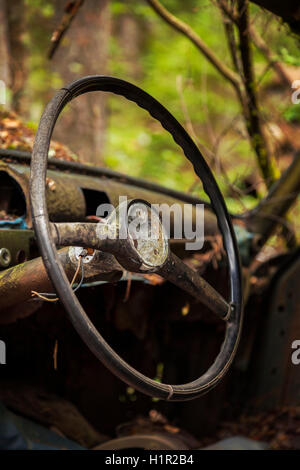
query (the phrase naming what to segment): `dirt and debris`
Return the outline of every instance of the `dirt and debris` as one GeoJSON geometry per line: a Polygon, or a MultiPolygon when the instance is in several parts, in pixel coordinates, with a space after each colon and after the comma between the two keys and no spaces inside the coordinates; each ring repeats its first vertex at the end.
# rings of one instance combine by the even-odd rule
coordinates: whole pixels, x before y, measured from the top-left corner
{"type": "Polygon", "coordinates": [[[241,415],[236,421],[227,421],[221,422],[215,435],[201,439],[201,447],[207,446],[223,439],[235,436],[244,436],[256,441],[264,442],[268,443],[271,450],[295,450],[300,448],[300,407],[283,407],[275,410],[252,415],[241,415]]]}
{"type": "Polygon", "coordinates": [[[158,411],[154,409],[150,410],[148,417],[137,416],[133,421],[118,426],[117,433],[118,437],[129,434],[132,435],[140,433],[156,433],[174,435],[181,439],[191,448],[202,448],[213,444],[224,439],[237,436],[242,436],[257,441],[267,443],[270,450],[292,450],[299,449],[300,445],[300,407],[285,407],[269,412],[263,412],[259,414],[251,415],[242,415],[238,420],[221,422],[215,434],[211,436],[203,437],[199,440],[194,436],[169,422],[167,418],[158,411]]]}
{"type": "Polygon", "coordinates": [[[118,437],[122,437],[130,435],[145,434],[157,434],[172,437],[176,437],[178,440],[183,442],[189,448],[199,448],[200,441],[187,431],[171,424],[165,416],[155,409],[151,409],[147,417],[143,416],[137,416],[133,421],[119,425],[116,433],[118,437]]]}
{"type": "MultiPolygon", "coordinates": [[[[26,125],[14,112],[0,112],[0,147],[3,149],[8,149],[32,152],[35,134],[35,130],[26,125]]],[[[50,146],[49,157],[69,161],[74,161],[78,160],[77,156],[66,146],[56,141],[52,140],[50,146]]]]}

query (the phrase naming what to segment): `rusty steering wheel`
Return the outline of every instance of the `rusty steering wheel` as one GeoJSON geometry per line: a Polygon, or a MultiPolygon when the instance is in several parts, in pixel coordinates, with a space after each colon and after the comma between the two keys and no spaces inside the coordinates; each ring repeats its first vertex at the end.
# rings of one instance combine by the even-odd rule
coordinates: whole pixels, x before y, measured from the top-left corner
{"type": "MultiPolygon", "coordinates": [[[[224,200],[212,173],[198,148],[179,122],[158,101],[141,89],[130,83],[117,78],[97,75],[82,78],[73,82],[59,91],[48,104],[41,118],[35,139],[31,165],[30,191],[34,230],[46,270],[76,330],[95,356],[122,380],[139,391],[157,398],[174,401],[181,401],[194,399],[207,392],[219,383],[231,365],[237,349],[242,325],[242,291],[239,255],[234,230],[224,200]],[[79,95],[93,91],[112,92],[134,102],[147,111],[169,132],[191,162],[197,175],[201,179],[205,191],[209,197],[217,218],[227,256],[230,281],[230,298],[228,302],[194,271],[188,267],[169,250],[169,246],[163,242],[164,253],[159,260],[147,257],[147,253],[135,245],[129,233],[123,244],[115,240],[107,242],[94,232],[96,224],[76,224],[73,236],[65,236],[65,224],[50,224],[46,203],[46,189],[45,185],[49,145],[56,121],[66,104],[79,95]],[[147,377],[128,364],[111,348],[88,318],[72,289],[57,254],[56,245],[88,246],[112,253],[125,268],[137,272],[149,271],[158,273],[197,297],[226,322],[225,339],[214,362],[202,376],[189,383],[178,385],[160,383],[147,377]]],[[[147,202],[139,201],[142,206],[147,207],[147,202]]]]}

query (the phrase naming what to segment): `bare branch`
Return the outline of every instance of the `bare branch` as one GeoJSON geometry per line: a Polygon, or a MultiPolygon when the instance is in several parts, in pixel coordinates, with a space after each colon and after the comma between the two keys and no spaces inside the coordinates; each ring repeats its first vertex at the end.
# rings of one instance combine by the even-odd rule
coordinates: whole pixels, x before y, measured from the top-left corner
{"type": "MultiPolygon", "coordinates": [[[[285,71],[284,67],[273,53],[264,40],[258,32],[253,24],[253,22],[249,23],[249,32],[252,40],[257,49],[261,51],[267,61],[277,74],[280,80],[290,88],[291,84],[291,80],[285,71]]],[[[230,21],[228,24],[234,24],[238,25],[238,16],[234,9],[230,7],[227,0],[216,0],[218,5],[222,12],[230,21]]],[[[225,20],[224,23],[226,28],[225,20]]]]}
{"type": "Polygon", "coordinates": [[[256,154],[259,166],[262,174],[268,187],[272,185],[279,175],[276,165],[275,159],[270,155],[268,144],[261,125],[260,120],[255,87],[255,82],[249,38],[249,33],[248,0],[237,0],[237,11],[234,10],[226,0],[216,0],[222,12],[230,17],[237,26],[239,34],[240,48],[241,58],[237,56],[234,38],[232,26],[229,26],[228,33],[228,38],[234,65],[237,71],[235,72],[225,65],[206,44],[201,38],[190,26],[173,15],[157,0],[147,0],[148,3],[163,20],[190,40],[219,72],[228,81],[233,85],[241,104],[251,144],[256,154]]]}
{"type": "Polygon", "coordinates": [[[283,66],[278,60],[271,50],[257,31],[253,25],[250,25],[249,30],[251,38],[256,47],[261,51],[269,63],[275,71],[279,77],[281,81],[285,84],[290,88],[291,86],[291,81],[288,75],[287,75],[283,66]]]}
{"type": "Polygon", "coordinates": [[[237,73],[242,77],[242,68],[240,59],[237,54],[238,48],[236,41],[234,28],[234,24],[237,23],[237,17],[232,8],[231,9],[227,0],[217,0],[217,5],[221,10],[224,27],[233,65],[237,73]]]}
{"type": "Polygon", "coordinates": [[[227,1],[228,0],[217,0],[217,3],[219,7],[222,11],[224,15],[225,15],[230,19],[232,23],[237,23],[238,21],[238,16],[234,9],[230,7],[227,1]]]}
{"type": "Polygon", "coordinates": [[[172,14],[164,7],[161,4],[158,0],[147,0],[148,4],[152,7],[161,18],[175,29],[181,33],[189,39],[200,51],[208,60],[219,72],[222,76],[232,84],[239,94],[240,93],[241,83],[240,77],[228,67],[215,54],[192,28],[184,22],[176,17],[172,14]]]}
{"type": "Polygon", "coordinates": [[[63,17],[60,24],[57,29],[53,33],[51,39],[51,46],[48,55],[48,59],[52,59],[63,37],[70,26],[77,13],[79,9],[83,4],[85,0],[76,0],[72,1],[69,1],[65,7],[63,17]]]}
{"type": "Polygon", "coordinates": [[[249,37],[249,23],[248,0],[237,0],[239,17],[238,24],[241,58],[243,70],[244,83],[248,101],[248,118],[246,123],[251,142],[257,156],[259,166],[266,183],[269,188],[280,175],[279,170],[277,170],[275,160],[270,154],[268,144],[262,129],[255,87],[255,81],[249,37]]]}

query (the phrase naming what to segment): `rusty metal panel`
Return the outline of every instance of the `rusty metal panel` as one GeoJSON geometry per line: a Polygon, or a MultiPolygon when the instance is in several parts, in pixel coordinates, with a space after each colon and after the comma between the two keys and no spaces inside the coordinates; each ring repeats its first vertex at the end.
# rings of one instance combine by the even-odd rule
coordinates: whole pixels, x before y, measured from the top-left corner
{"type": "Polygon", "coordinates": [[[33,231],[29,230],[9,229],[0,230],[0,248],[6,248],[10,252],[11,260],[8,266],[3,267],[2,268],[0,264],[0,270],[5,269],[10,266],[16,265],[30,259],[30,250],[34,239],[34,235],[33,231]]]}
{"type": "Polygon", "coordinates": [[[299,287],[300,271],[300,254],[299,252],[288,266],[281,268],[270,287],[269,294],[270,300],[268,309],[265,313],[265,318],[263,322],[263,328],[260,340],[260,348],[252,368],[257,371],[252,384],[255,395],[254,402],[259,408],[268,409],[283,405],[300,406],[300,365],[294,365],[291,360],[292,350],[291,346],[293,341],[300,338],[300,291],[299,287]]]}

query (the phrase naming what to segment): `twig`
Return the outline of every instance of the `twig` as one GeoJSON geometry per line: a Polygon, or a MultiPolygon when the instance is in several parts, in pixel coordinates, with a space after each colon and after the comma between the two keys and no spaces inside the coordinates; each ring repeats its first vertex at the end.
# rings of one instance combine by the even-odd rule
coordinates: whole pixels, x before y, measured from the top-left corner
{"type": "MultiPolygon", "coordinates": [[[[249,33],[253,42],[257,49],[259,49],[275,72],[276,72],[281,81],[290,88],[291,84],[291,81],[284,69],[284,66],[280,62],[256,29],[254,25],[254,20],[249,23],[249,33]]],[[[234,24],[238,25],[238,16],[234,10],[234,9],[229,6],[227,0],[217,0],[217,3],[223,14],[225,16],[230,20],[230,25],[234,24]]]]}
{"type": "Polygon", "coordinates": [[[53,353],[53,364],[54,370],[57,370],[57,361],[58,345],[58,340],[55,340],[54,348],[53,353]]]}
{"type": "MultiPolygon", "coordinates": [[[[217,138],[214,138],[214,144],[213,151],[209,150],[208,148],[201,144],[198,138],[194,129],[192,121],[190,117],[186,103],[184,99],[183,90],[182,76],[180,75],[176,77],[176,83],[181,105],[182,111],[183,112],[187,128],[189,132],[197,143],[201,150],[208,155],[214,166],[216,169],[218,166],[218,172],[221,173],[229,188],[232,192],[234,197],[238,199],[245,209],[247,208],[240,199],[242,195],[246,195],[249,190],[249,192],[254,188],[251,188],[247,191],[243,191],[234,185],[234,183],[231,183],[223,164],[218,156],[218,149],[221,141],[232,127],[239,115],[236,115],[230,123],[220,134],[217,138]]],[[[188,189],[188,193],[192,193],[199,183],[198,177],[188,189]]]]}
{"type": "Polygon", "coordinates": [[[198,34],[188,25],[174,16],[165,8],[161,4],[158,0],[147,0],[148,4],[153,8],[162,19],[189,39],[221,74],[225,78],[232,84],[237,94],[242,107],[251,144],[257,156],[259,166],[268,186],[272,185],[279,175],[274,159],[269,154],[267,144],[260,125],[253,78],[252,60],[250,52],[248,26],[248,6],[247,1],[242,0],[238,0],[238,24],[244,84],[239,75],[224,64],[204,42],[198,34]]]}
{"type": "Polygon", "coordinates": [[[178,75],[176,78],[176,87],[179,95],[181,107],[185,120],[187,129],[193,138],[199,144],[199,140],[197,136],[190,117],[186,103],[184,99],[183,90],[183,84],[182,75],[178,75]]]}
{"type": "Polygon", "coordinates": [[[228,67],[215,54],[207,45],[197,33],[187,24],[173,15],[164,7],[161,4],[158,0],[147,0],[148,4],[153,8],[160,17],[175,29],[181,33],[185,36],[195,45],[214,67],[218,70],[221,75],[232,84],[238,93],[240,93],[241,83],[240,77],[228,67]]]}
{"type": "Polygon", "coordinates": [[[269,154],[269,148],[261,127],[259,111],[256,94],[255,86],[255,82],[249,36],[249,23],[248,0],[238,0],[237,2],[239,15],[238,26],[239,37],[240,45],[241,59],[243,70],[243,75],[245,90],[246,90],[248,110],[248,117],[246,124],[252,145],[256,153],[259,166],[268,187],[270,187],[280,175],[279,171],[276,167],[275,159],[269,154]]]}
{"type": "Polygon", "coordinates": [[[233,7],[230,7],[228,1],[226,0],[217,0],[217,3],[219,7],[222,11],[224,15],[225,15],[230,19],[232,23],[237,23],[238,21],[238,16],[233,7]]]}
{"type": "Polygon", "coordinates": [[[124,303],[128,301],[130,295],[132,279],[132,273],[130,272],[128,272],[128,276],[126,290],[125,295],[123,301],[124,303]]]}
{"type": "Polygon", "coordinates": [[[48,59],[52,59],[63,37],[70,26],[77,13],[79,9],[83,4],[85,0],[74,0],[68,2],[64,10],[64,14],[60,24],[57,29],[53,33],[51,39],[52,43],[48,55],[48,59]]]}
{"type": "MultiPolygon", "coordinates": [[[[215,161],[215,156],[211,150],[205,145],[201,142],[197,135],[190,117],[187,105],[184,99],[183,89],[182,76],[180,75],[176,77],[176,87],[179,95],[181,108],[184,116],[186,126],[188,131],[191,135],[197,144],[203,154],[207,156],[211,161],[215,161]]],[[[191,192],[190,188],[187,192],[191,192]]],[[[192,186],[194,186],[194,182],[193,184],[192,186]]]]}
{"type": "Polygon", "coordinates": [[[237,22],[236,13],[234,13],[233,8],[229,8],[229,3],[225,0],[217,0],[217,4],[221,10],[224,27],[233,65],[237,73],[242,77],[242,69],[241,65],[240,60],[237,53],[238,49],[236,42],[234,28],[234,24],[237,22]]]}
{"type": "Polygon", "coordinates": [[[267,60],[270,65],[275,71],[282,82],[290,88],[291,86],[291,81],[289,77],[285,71],[284,66],[279,62],[277,58],[269,48],[266,43],[257,31],[253,25],[250,25],[249,30],[251,38],[256,47],[261,51],[267,60]]]}

